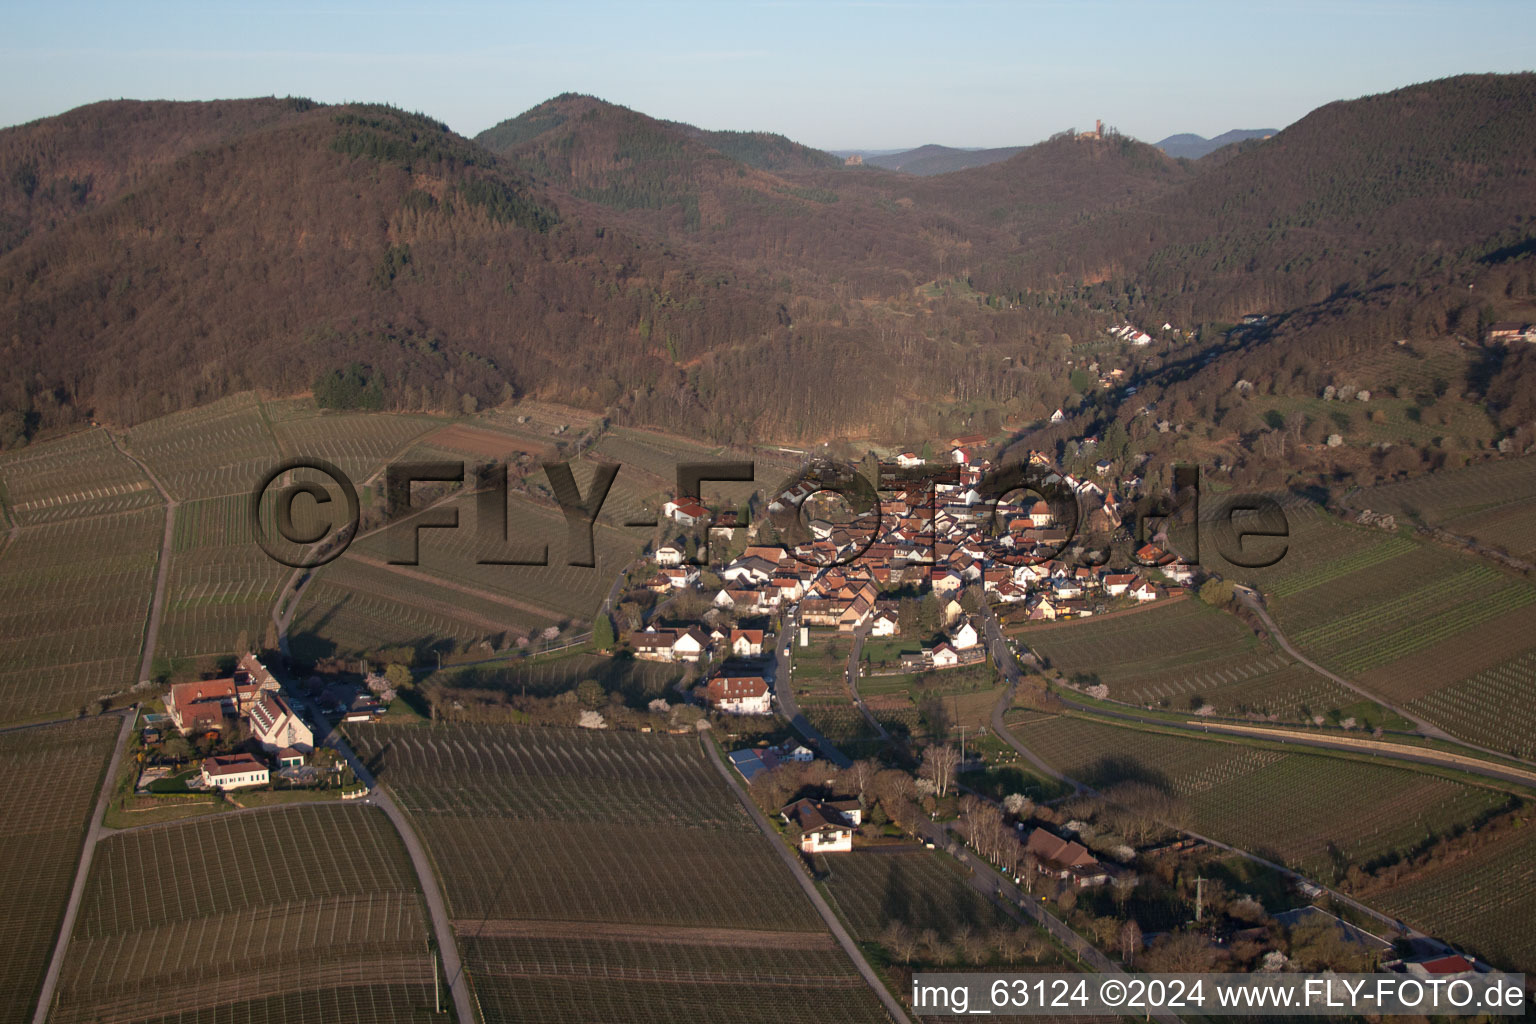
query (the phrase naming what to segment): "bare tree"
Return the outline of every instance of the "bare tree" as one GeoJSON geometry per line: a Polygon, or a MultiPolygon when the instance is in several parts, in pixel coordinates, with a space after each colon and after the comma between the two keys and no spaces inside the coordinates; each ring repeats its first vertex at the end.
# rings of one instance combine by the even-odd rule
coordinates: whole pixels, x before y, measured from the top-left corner
{"type": "Polygon", "coordinates": [[[1112,883],[1115,900],[1122,912],[1126,903],[1139,884],[1139,879],[1135,874],[1129,871],[1125,871],[1113,876],[1112,883]]]}
{"type": "Polygon", "coordinates": [[[959,763],[959,751],[949,744],[940,745],[936,744],[930,746],[925,750],[919,775],[933,783],[937,797],[944,797],[953,784],[955,773],[959,763]]]}
{"type": "Polygon", "coordinates": [[[870,792],[879,767],[876,762],[867,759],[855,762],[844,772],[844,777],[858,799],[862,810],[867,810],[869,801],[870,792]]]}
{"type": "Polygon", "coordinates": [[[1121,927],[1119,933],[1119,944],[1122,960],[1126,967],[1132,967],[1135,955],[1142,949],[1142,932],[1137,922],[1133,919],[1127,919],[1121,927]]]}
{"type": "Polygon", "coordinates": [[[903,963],[910,965],[917,941],[917,932],[905,922],[893,920],[887,923],[880,933],[879,942],[891,953],[901,958],[903,963]]]}

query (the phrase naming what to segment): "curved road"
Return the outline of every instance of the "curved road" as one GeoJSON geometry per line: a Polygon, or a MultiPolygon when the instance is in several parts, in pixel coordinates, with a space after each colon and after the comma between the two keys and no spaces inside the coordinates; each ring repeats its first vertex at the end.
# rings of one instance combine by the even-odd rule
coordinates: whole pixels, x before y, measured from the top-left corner
{"type": "Polygon", "coordinates": [[[1262,597],[1255,589],[1242,585],[1234,585],[1233,589],[1242,603],[1256,614],[1280,648],[1298,662],[1336,683],[1413,723],[1420,733],[1426,736],[1459,743],[1449,734],[1400,707],[1388,704],[1375,694],[1313,662],[1291,645],[1278,628],[1264,606],[1262,597]]]}
{"type": "MultiPolygon", "coordinates": [[[[1495,757],[1519,761],[1525,760],[1456,737],[1412,714],[1401,707],[1385,703],[1379,696],[1325,669],[1306,657],[1294,648],[1279,630],[1265,608],[1262,595],[1252,588],[1235,584],[1234,590],[1245,605],[1255,612],[1282,650],[1307,667],[1412,722],[1423,735],[1495,757]]],[[[1536,762],[1526,762],[1535,767],[1536,762]]]]}
{"type": "Polygon", "coordinates": [[[1451,769],[1529,788],[1536,786],[1536,778],[1529,773],[1521,774],[1517,769],[1503,769],[1488,762],[1463,763],[1403,745],[1391,750],[1357,746],[1345,740],[1321,736],[1307,736],[1288,731],[1284,734],[1264,735],[1271,731],[1258,726],[1252,728],[1220,722],[1195,723],[1147,718],[1130,711],[1120,711],[1079,702],[1070,695],[1057,691],[1057,697],[1070,706],[1084,710],[1093,715],[1164,727],[1208,736],[1213,733],[1236,738],[1258,739],[1274,743],[1338,751],[1390,760],[1451,769]]]}
{"type": "Polygon", "coordinates": [[[846,673],[847,686],[852,698],[862,715],[883,741],[890,743],[892,738],[886,729],[867,708],[859,692],[858,683],[860,676],[860,659],[863,645],[871,625],[867,623],[857,628],[852,638],[846,673]]]}
{"type": "MultiPolygon", "coordinates": [[[[365,801],[383,810],[398,831],[409,854],[426,902],[442,962],[442,968],[454,1003],[456,1019],[463,1024],[473,1024],[477,1019],[447,909],[428,856],[411,823],[386,790],[378,785],[377,781],[337,730],[328,729],[323,737],[317,735],[317,740],[330,746],[345,758],[358,780],[368,788],[369,794],[365,801]]],[[[327,721],[308,698],[297,698],[307,708],[314,722],[323,723],[327,721]]]]}

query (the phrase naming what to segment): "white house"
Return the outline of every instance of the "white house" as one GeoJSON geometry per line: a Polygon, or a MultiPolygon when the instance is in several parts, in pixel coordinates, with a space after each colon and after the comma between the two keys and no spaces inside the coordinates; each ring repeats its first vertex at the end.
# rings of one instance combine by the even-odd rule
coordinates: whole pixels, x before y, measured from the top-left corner
{"type": "Polygon", "coordinates": [[[736,629],[731,632],[729,640],[732,654],[738,657],[753,657],[762,655],[764,635],[763,630],[750,630],[736,629]]]}
{"type": "Polygon", "coordinates": [[[933,667],[938,668],[956,667],[959,663],[958,653],[954,647],[947,643],[941,642],[931,652],[933,667]]]}
{"type": "Polygon", "coordinates": [[[1131,573],[1111,573],[1104,576],[1102,582],[1104,592],[1111,597],[1124,596],[1137,580],[1136,574],[1131,573]]]}
{"type": "Polygon", "coordinates": [[[898,617],[893,613],[882,611],[875,616],[871,626],[870,635],[876,637],[888,637],[897,635],[899,631],[899,624],[898,617]]]}
{"type": "Polygon", "coordinates": [[[910,452],[903,452],[896,457],[896,462],[899,467],[904,468],[914,468],[924,464],[924,460],[917,454],[910,452]]]}
{"type": "Polygon", "coordinates": [[[284,748],[290,748],[302,752],[313,751],[314,740],[312,731],[280,694],[263,692],[252,707],[249,717],[253,735],[264,749],[274,753],[284,748]]]}
{"type": "Polygon", "coordinates": [[[686,557],[684,551],[671,544],[657,548],[653,555],[659,567],[666,568],[680,566],[686,557]]]}
{"type": "Polygon", "coordinates": [[[708,518],[709,514],[708,509],[703,506],[697,500],[690,498],[685,498],[680,500],[670,501],[663,504],[662,509],[664,515],[685,526],[692,526],[708,518]]]}
{"type": "Polygon", "coordinates": [[[716,676],[707,683],[704,693],[705,698],[714,710],[732,714],[769,714],[771,710],[770,690],[762,676],[716,676]]]}
{"type": "Polygon", "coordinates": [[[956,650],[975,647],[979,641],[979,634],[975,628],[969,620],[965,620],[950,634],[950,642],[956,650]]]}
{"type": "Polygon", "coordinates": [[[251,754],[243,753],[233,755],[208,757],[202,762],[201,775],[205,787],[227,790],[268,784],[269,772],[265,763],[251,754]]]}
{"type": "Polygon", "coordinates": [[[694,626],[677,633],[671,647],[673,658],[679,660],[695,662],[702,656],[707,646],[707,637],[694,626]]]}
{"type": "Polygon", "coordinates": [[[1142,602],[1152,601],[1157,599],[1159,595],[1157,588],[1149,582],[1144,581],[1131,588],[1129,592],[1132,597],[1136,600],[1142,602]]]}
{"type": "Polygon", "coordinates": [[[697,583],[700,577],[698,568],[694,566],[677,566],[661,569],[661,576],[667,579],[672,589],[685,589],[697,583]]]}
{"type": "Polygon", "coordinates": [[[784,808],[780,813],[786,822],[798,824],[801,830],[800,848],[803,853],[814,854],[852,851],[853,826],[837,805],[802,799],[784,808]]]}

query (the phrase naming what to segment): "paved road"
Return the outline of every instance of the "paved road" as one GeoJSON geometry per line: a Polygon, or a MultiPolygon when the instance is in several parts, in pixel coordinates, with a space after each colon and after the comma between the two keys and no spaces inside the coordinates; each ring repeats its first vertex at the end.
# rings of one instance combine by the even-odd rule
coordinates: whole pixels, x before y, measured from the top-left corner
{"type": "Polygon", "coordinates": [[[1213,733],[1234,738],[1260,739],[1270,742],[1370,756],[1386,760],[1451,769],[1529,788],[1536,784],[1529,775],[1503,769],[1489,762],[1458,762],[1404,745],[1398,745],[1397,749],[1366,748],[1324,735],[1303,736],[1289,730],[1284,736],[1276,735],[1267,736],[1258,729],[1242,728],[1235,723],[1229,730],[1224,722],[1197,723],[1153,718],[1141,715],[1132,710],[1118,710],[1080,702],[1070,693],[1058,691],[1057,695],[1064,703],[1099,716],[1159,726],[1209,736],[1213,733]]]}
{"type": "Polygon", "coordinates": [[[993,708],[990,721],[993,732],[1006,742],[1043,774],[1071,787],[1077,792],[1087,792],[1087,787],[1061,773],[1011,736],[1004,723],[1004,713],[1012,707],[1016,688],[1022,675],[1022,671],[1003,633],[993,610],[987,602],[983,601],[984,635],[998,670],[1007,687],[993,708]]]}
{"type": "Polygon", "coordinates": [[[429,858],[410,821],[391,796],[377,781],[337,730],[325,728],[326,720],[308,698],[293,698],[307,707],[312,720],[318,724],[317,740],[333,748],[345,758],[360,782],[368,788],[370,794],[364,801],[382,809],[397,829],[409,854],[427,905],[445,976],[454,1004],[456,1018],[463,1024],[473,1024],[477,1019],[446,906],[429,858]],[[318,735],[319,728],[326,730],[323,737],[318,735]]]}
{"type": "Polygon", "coordinates": [[[796,641],[798,630],[797,623],[798,605],[786,613],[784,627],[776,641],[777,646],[773,663],[773,694],[781,715],[804,737],[819,754],[840,768],[849,767],[853,762],[806,719],[794,699],[790,651],[796,641]]]}
{"type": "MultiPolygon", "coordinates": [[[[1043,901],[1024,892],[1021,888],[986,861],[969,850],[958,835],[951,836],[952,823],[925,822],[920,824],[919,831],[924,838],[949,851],[972,871],[969,881],[972,887],[986,896],[998,899],[1011,917],[1025,916],[1078,956],[1085,966],[1098,973],[1130,977],[1125,970],[1049,911],[1043,901]]],[[[1151,1015],[1162,1024],[1177,1024],[1182,1019],[1171,1012],[1151,1015]]]]}
{"type": "Polygon", "coordinates": [[[867,708],[859,692],[858,684],[861,673],[860,668],[860,661],[863,645],[871,625],[867,623],[858,628],[853,635],[846,673],[847,686],[854,701],[863,716],[884,742],[892,742],[892,738],[886,729],[867,708]]]}
{"type": "Polygon", "coordinates": [[[701,720],[698,724],[700,741],[717,771],[732,789],[739,801],[786,865],[816,909],[839,944],[848,955],[868,985],[873,989],[895,1021],[908,1024],[910,1018],[900,1004],[878,977],[850,935],[812,882],[798,859],[798,855],[787,847],[777,832],[745,792],[732,771],[725,765],[713,743],[705,734],[710,728],[708,721],[701,720]]]}
{"type": "Polygon", "coordinates": [[[54,951],[49,963],[33,1018],[34,1024],[43,1024],[49,1014],[81,903],[96,848],[100,840],[110,833],[103,823],[118,776],[122,759],[137,716],[137,705],[119,712],[122,722],[113,753],[108,765],[89,824],[54,951]]]}
{"type": "Polygon", "coordinates": [[[115,436],[108,431],[109,440],[118,451],[141,469],[165,502],[165,522],[153,596],[147,620],[139,678],[140,682],[149,680],[157,646],[159,629],[162,619],[172,555],[175,517],[179,503],[162,484],[147,464],[122,447],[115,436]]]}

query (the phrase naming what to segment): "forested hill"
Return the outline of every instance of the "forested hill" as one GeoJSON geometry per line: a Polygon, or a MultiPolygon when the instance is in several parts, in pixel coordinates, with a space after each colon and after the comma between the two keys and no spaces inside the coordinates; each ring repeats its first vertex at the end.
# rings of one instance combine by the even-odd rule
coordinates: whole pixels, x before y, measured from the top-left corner
{"type": "MultiPolygon", "coordinates": [[[[272,99],[202,104],[105,103],[0,133],[0,407],[20,412],[29,436],[90,416],[129,423],[255,386],[290,394],[355,363],[388,408],[465,409],[529,394],[719,441],[941,436],[1030,425],[1060,407],[1074,414],[1061,429],[1091,431],[1131,410],[1089,370],[1114,323],[1183,326],[1127,367],[1141,377],[1139,404],[1176,394],[1192,409],[1240,377],[1233,360],[1259,361],[1267,386],[1314,389],[1322,365],[1370,346],[1457,332],[1469,338],[1490,313],[1525,314],[1536,260],[1536,75],[1460,77],[1324,107],[1267,140],[1251,140],[1192,162],[1109,131],[1101,140],[1062,135],[985,166],[925,177],[841,163],[776,135],[700,131],[580,95],[556,97],[470,141],[428,117],[383,107],[272,99]],[[1229,345],[1224,327],[1251,310],[1273,313],[1271,327],[1229,345]]],[[[1473,399],[1520,390],[1496,367],[1466,382],[1473,399]]]]}
{"type": "Polygon", "coordinates": [[[1246,142],[1235,156],[1201,173],[1195,181],[1135,208],[1103,212],[1052,237],[1048,257],[1026,252],[980,274],[979,287],[1046,289],[1095,281],[1127,282],[1185,320],[1232,319],[1250,309],[1287,309],[1393,285],[1438,280],[1457,269],[1475,270],[1530,239],[1536,203],[1536,74],[1459,77],[1322,107],[1265,142],[1246,142]]]}
{"type": "Polygon", "coordinates": [[[24,156],[3,169],[8,203],[30,213],[30,233],[0,259],[0,345],[5,407],[28,410],[36,428],[88,415],[132,423],[253,386],[291,393],[305,390],[322,373],[357,361],[384,378],[392,407],[454,409],[486,404],[531,391],[602,406],[655,376],[658,348],[697,355],[718,341],[757,336],[775,322],[772,303],[739,287],[728,269],[669,255],[652,243],[563,214],[550,196],[490,153],[431,119],[383,107],[253,101],[210,109],[184,104],[156,105],[132,127],[144,155],[94,176],[75,167],[57,138],[115,137],[116,104],[67,114],[68,130],[47,122],[0,132],[0,152],[24,156]],[[65,217],[52,211],[64,199],[60,179],[84,173],[91,186],[65,217]],[[642,323],[666,326],[662,338],[637,329],[642,323]]]}
{"type": "Polygon", "coordinates": [[[1233,129],[1209,139],[1194,133],[1183,133],[1170,136],[1154,144],[1174,158],[1198,159],[1230,145],[1254,139],[1263,139],[1275,134],[1276,129],[1233,129]]]}
{"type": "Polygon", "coordinates": [[[1017,154],[1025,148],[1020,146],[984,149],[965,149],[929,144],[902,152],[864,157],[864,164],[916,175],[934,175],[999,162],[1017,154]]]}

